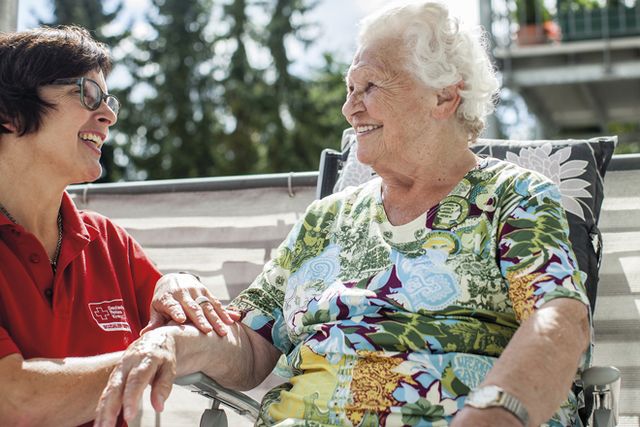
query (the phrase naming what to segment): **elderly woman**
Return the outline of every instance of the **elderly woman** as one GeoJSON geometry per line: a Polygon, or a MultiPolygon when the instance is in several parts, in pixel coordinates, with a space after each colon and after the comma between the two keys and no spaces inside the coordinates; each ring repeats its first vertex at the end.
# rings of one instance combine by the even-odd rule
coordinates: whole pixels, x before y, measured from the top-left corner
{"type": "Polygon", "coordinates": [[[458,25],[442,4],[422,1],[386,10],[363,20],[358,48],[347,75],[347,98],[342,112],[356,131],[358,160],[373,167],[379,178],[313,203],[254,283],[231,303],[244,315],[241,323],[230,326],[227,337],[201,334],[191,327],[169,326],[152,331],[131,347],[113,374],[99,405],[98,427],[111,425],[122,405],[127,419],[132,417],[144,385],[153,384],[152,403],[159,410],[176,375],[202,370],[222,384],[239,389],[253,388],[273,369],[280,355],[291,379],[265,395],[258,425],[323,425],[517,426],[528,425],[573,426],[576,422],[577,401],[569,389],[590,339],[588,302],[568,239],[568,227],[557,187],[538,174],[495,159],[478,159],[469,148],[483,128],[483,118],[490,112],[497,85],[488,57],[478,37],[458,25]]]}
{"type": "Polygon", "coordinates": [[[164,322],[163,317],[171,315],[178,320],[186,320],[174,313],[179,307],[172,298],[159,298],[169,292],[180,298],[187,312],[204,331],[210,331],[212,323],[221,333],[217,320],[232,321],[224,311],[215,312],[212,304],[204,304],[204,312],[193,298],[203,302],[210,298],[201,287],[193,292],[175,291],[181,283],[197,282],[191,275],[170,274],[158,282],[158,302],[150,309],[154,288],[161,275],[137,244],[124,230],[98,214],[78,211],[64,189],[70,184],[96,180],[101,174],[100,155],[110,127],[116,123],[120,105],[116,97],[108,93],[105,78],[112,66],[106,46],[94,41],[86,30],[76,27],[61,27],[0,34],[0,397],[0,424],[4,426],[77,425],[90,422],[94,417],[99,396],[124,349],[139,336],[141,330],[151,317],[152,326],[164,322]]]}

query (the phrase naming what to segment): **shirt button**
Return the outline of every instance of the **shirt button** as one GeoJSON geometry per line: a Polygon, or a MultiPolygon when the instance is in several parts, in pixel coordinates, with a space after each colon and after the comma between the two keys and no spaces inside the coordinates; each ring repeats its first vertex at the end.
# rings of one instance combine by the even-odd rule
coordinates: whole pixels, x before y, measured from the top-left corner
{"type": "Polygon", "coordinates": [[[29,256],[29,260],[33,263],[36,264],[40,262],[40,256],[37,254],[32,254],[29,256]]]}
{"type": "Polygon", "coordinates": [[[47,288],[46,290],[45,288],[44,294],[47,299],[51,299],[53,294],[53,292],[51,288],[47,288]]]}

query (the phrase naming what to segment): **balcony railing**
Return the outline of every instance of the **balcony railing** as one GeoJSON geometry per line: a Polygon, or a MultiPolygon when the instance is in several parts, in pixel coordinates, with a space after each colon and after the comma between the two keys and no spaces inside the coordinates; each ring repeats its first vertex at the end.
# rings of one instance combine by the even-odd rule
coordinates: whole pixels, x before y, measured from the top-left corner
{"type": "Polygon", "coordinates": [[[629,6],[622,4],[613,5],[608,7],[594,8],[582,8],[560,7],[557,14],[557,20],[561,29],[563,41],[572,41],[607,38],[635,36],[640,35],[640,6],[637,2],[635,5],[629,6]]]}
{"type": "Polygon", "coordinates": [[[598,6],[595,1],[593,6],[583,6],[572,0],[545,1],[541,0],[491,0],[491,23],[490,30],[494,43],[499,47],[506,47],[515,44],[522,46],[539,44],[640,36],[640,0],[630,1],[609,1],[607,5],[598,6]]]}

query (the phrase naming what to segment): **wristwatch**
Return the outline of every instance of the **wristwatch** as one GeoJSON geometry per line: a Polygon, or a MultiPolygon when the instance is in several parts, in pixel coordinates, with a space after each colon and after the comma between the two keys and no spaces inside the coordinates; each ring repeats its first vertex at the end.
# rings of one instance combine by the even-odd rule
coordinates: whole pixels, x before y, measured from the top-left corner
{"type": "Polygon", "coordinates": [[[488,385],[472,390],[467,397],[465,404],[472,407],[482,409],[492,407],[501,407],[507,410],[517,417],[525,427],[527,427],[529,418],[527,410],[521,402],[514,396],[510,394],[497,385],[488,385]]]}

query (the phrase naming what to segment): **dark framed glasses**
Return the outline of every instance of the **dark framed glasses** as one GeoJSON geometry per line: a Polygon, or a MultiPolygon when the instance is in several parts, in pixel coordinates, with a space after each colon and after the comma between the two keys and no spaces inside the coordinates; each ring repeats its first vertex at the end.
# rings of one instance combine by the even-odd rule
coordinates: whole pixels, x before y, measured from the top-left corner
{"type": "Polygon", "coordinates": [[[105,94],[100,87],[98,83],[91,79],[84,77],[80,78],[69,78],[57,79],[48,84],[53,85],[77,85],[80,89],[80,97],[82,105],[90,111],[94,111],[98,109],[103,101],[117,117],[120,107],[120,103],[116,96],[109,94],[105,94]]]}

